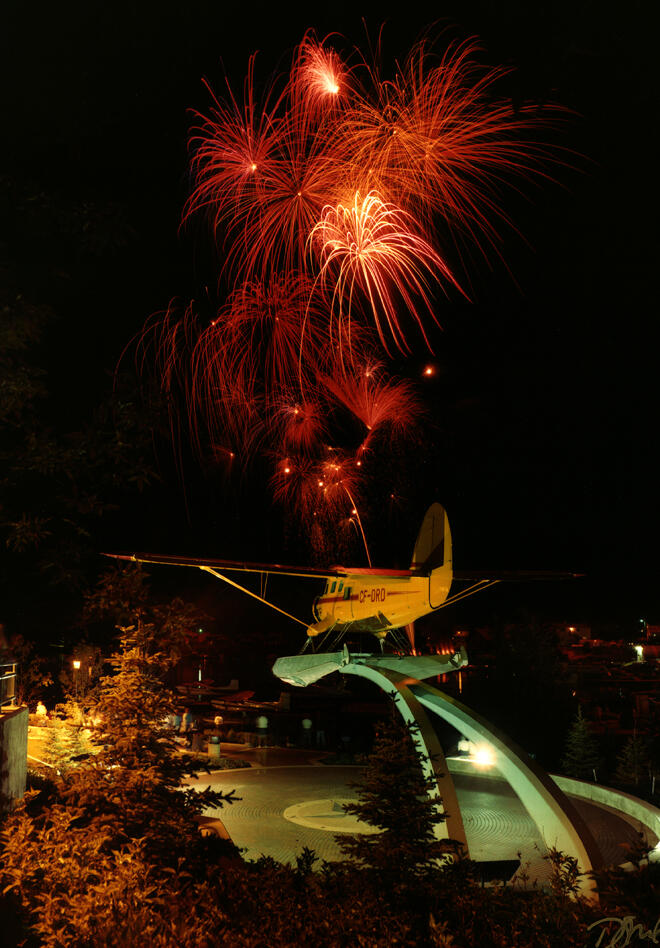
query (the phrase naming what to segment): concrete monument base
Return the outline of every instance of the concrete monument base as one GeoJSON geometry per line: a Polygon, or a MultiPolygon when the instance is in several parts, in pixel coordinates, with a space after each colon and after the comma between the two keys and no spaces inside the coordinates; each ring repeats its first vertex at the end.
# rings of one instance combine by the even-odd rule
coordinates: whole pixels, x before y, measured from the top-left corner
{"type": "MultiPolygon", "coordinates": [[[[467,856],[469,851],[464,825],[453,780],[429,714],[435,714],[454,727],[472,742],[487,748],[492,764],[508,782],[537,828],[547,848],[555,848],[576,860],[581,874],[579,884],[582,896],[597,900],[596,884],[589,874],[603,865],[602,856],[590,830],[569,799],[543,769],[520,748],[483,718],[455,699],[420,679],[442,671],[429,672],[428,665],[436,657],[351,655],[345,646],[343,652],[279,658],[272,669],[276,675],[292,684],[307,685],[307,669],[313,669],[311,681],[335,671],[367,679],[395,698],[395,703],[406,723],[416,725],[423,769],[434,781],[434,794],[447,817],[437,828],[440,836],[458,841],[467,856]],[[419,677],[414,674],[418,665],[421,673],[419,677]],[[295,659],[309,659],[301,663],[295,659]]],[[[451,657],[438,656],[439,664],[453,660],[452,670],[467,663],[464,652],[451,657]]]]}

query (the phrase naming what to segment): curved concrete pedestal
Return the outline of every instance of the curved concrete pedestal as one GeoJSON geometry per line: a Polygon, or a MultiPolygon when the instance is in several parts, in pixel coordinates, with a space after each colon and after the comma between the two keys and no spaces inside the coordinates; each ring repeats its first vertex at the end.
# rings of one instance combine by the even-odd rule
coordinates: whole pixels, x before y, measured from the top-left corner
{"type": "Polygon", "coordinates": [[[594,900],[598,898],[594,881],[588,874],[602,866],[603,860],[591,832],[568,798],[551,778],[520,748],[483,718],[458,701],[425,682],[383,666],[376,656],[354,656],[344,653],[342,663],[334,666],[333,670],[367,679],[393,696],[396,705],[406,722],[416,724],[419,729],[422,763],[426,773],[435,779],[437,796],[446,815],[446,821],[438,825],[438,832],[442,837],[456,840],[469,856],[465,831],[456,793],[443,751],[427,712],[438,715],[473,742],[487,745],[494,756],[494,765],[509,783],[538,829],[547,847],[554,848],[575,859],[582,875],[579,881],[581,895],[594,900]]]}
{"type": "Polygon", "coordinates": [[[421,744],[421,760],[425,775],[435,780],[435,795],[445,816],[445,821],[436,825],[436,835],[440,838],[452,839],[459,843],[465,854],[470,855],[462,816],[453,781],[447,765],[443,749],[438,739],[434,728],[422,705],[412,690],[411,683],[419,683],[391,670],[372,666],[368,662],[362,663],[349,662],[339,670],[344,674],[351,674],[368,679],[388,693],[392,693],[396,705],[406,724],[415,724],[418,728],[418,740],[421,744]]]}

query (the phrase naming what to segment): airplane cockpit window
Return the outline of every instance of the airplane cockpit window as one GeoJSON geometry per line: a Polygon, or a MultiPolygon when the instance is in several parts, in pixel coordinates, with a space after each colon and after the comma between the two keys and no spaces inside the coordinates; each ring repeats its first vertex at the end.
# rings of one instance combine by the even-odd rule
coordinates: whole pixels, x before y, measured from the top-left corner
{"type": "Polygon", "coordinates": [[[336,581],[333,581],[331,587],[330,592],[333,593],[335,592],[336,586],[337,585],[336,581]]]}
{"type": "Polygon", "coordinates": [[[341,592],[343,588],[343,581],[340,581],[339,584],[338,588],[338,592],[341,592]]]}

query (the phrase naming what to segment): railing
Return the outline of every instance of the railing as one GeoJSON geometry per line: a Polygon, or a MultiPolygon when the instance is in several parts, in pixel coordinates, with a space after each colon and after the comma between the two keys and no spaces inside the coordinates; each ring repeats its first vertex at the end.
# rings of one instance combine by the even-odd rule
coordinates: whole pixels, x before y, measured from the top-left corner
{"type": "Polygon", "coordinates": [[[17,676],[18,662],[0,662],[0,710],[4,709],[6,705],[14,704],[17,691],[17,676]]]}

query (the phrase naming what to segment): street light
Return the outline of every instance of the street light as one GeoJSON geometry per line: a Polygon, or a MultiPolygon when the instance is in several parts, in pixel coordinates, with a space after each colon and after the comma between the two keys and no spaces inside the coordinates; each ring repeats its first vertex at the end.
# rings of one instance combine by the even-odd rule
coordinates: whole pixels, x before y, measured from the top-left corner
{"type": "Polygon", "coordinates": [[[471,759],[476,766],[480,768],[489,768],[495,765],[496,761],[496,756],[492,748],[486,744],[481,744],[474,747],[471,759]]]}
{"type": "Polygon", "coordinates": [[[78,698],[79,696],[79,672],[81,665],[80,660],[74,659],[72,663],[74,671],[74,685],[75,697],[78,698]]]}

